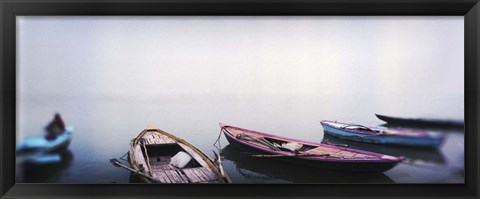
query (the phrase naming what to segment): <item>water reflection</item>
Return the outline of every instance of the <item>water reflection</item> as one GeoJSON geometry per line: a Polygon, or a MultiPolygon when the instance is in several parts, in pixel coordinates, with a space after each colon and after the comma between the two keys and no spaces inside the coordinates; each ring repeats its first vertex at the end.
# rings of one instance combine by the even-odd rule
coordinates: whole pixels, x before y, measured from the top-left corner
{"type": "Polygon", "coordinates": [[[130,172],[129,179],[129,183],[146,183],[140,179],[139,175],[132,172],[130,172]]]}
{"type": "Polygon", "coordinates": [[[73,153],[69,150],[63,151],[65,152],[60,153],[61,157],[61,161],[52,163],[44,164],[23,163],[20,167],[21,173],[24,176],[21,180],[27,183],[34,183],[53,182],[57,182],[63,172],[67,170],[70,167],[74,157],[73,153]]]}
{"type": "Polygon", "coordinates": [[[389,145],[385,145],[365,143],[354,141],[342,139],[326,134],[325,133],[323,138],[322,143],[334,144],[339,145],[344,145],[351,148],[357,149],[379,153],[391,155],[396,156],[404,156],[411,161],[420,160],[437,164],[446,164],[446,159],[440,150],[435,148],[424,148],[412,147],[389,145]]]}
{"type": "Polygon", "coordinates": [[[300,166],[285,162],[276,161],[271,159],[251,157],[249,153],[238,149],[230,145],[228,145],[222,149],[222,155],[225,159],[233,162],[238,173],[242,176],[257,183],[263,183],[280,179],[295,183],[342,183],[346,182],[353,183],[394,183],[394,181],[382,173],[360,173],[331,170],[305,166],[300,166]]]}

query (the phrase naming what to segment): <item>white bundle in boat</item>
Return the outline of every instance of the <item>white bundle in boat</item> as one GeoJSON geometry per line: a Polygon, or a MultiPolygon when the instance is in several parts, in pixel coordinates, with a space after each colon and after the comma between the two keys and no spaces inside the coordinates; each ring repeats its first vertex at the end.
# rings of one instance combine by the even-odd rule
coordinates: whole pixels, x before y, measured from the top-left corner
{"type": "Polygon", "coordinates": [[[186,166],[189,163],[192,158],[190,155],[182,151],[181,151],[176,154],[176,155],[172,157],[170,162],[169,164],[174,166],[178,168],[182,168],[186,166]]]}
{"type": "Polygon", "coordinates": [[[284,143],[283,142],[282,147],[290,150],[291,151],[297,151],[301,149],[303,145],[299,143],[293,142],[286,142],[288,143],[284,143]]]}

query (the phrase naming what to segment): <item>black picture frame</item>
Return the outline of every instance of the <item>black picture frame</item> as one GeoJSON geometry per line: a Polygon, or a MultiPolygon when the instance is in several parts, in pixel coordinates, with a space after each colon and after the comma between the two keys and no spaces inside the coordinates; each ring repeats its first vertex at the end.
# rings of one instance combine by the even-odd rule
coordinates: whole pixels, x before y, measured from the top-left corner
{"type": "Polygon", "coordinates": [[[275,1],[259,0],[208,0],[204,1],[194,0],[112,0],[104,1],[82,0],[0,0],[1,23],[1,65],[0,128],[0,198],[116,198],[211,198],[215,197],[228,198],[250,198],[254,197],[267,198],[347,198],[360,197],[369,198],[373,197],[408,198],[479,198],[479,120],[478,116],[479,70],[480,5],[477,0],[309,0],[279,0],[275,1]],[[358,15],[453,15],[464,16],[465,22],[465,167],[465,184],[388,184],[383,185],[363,184],[332,184],[250,185],[246,184],[216,185],[167,185],[137,184],[15,184],[15,163],[16,85],[16,47],[16,34],[15,17],[30,15],[186,15],[358,15]]]}

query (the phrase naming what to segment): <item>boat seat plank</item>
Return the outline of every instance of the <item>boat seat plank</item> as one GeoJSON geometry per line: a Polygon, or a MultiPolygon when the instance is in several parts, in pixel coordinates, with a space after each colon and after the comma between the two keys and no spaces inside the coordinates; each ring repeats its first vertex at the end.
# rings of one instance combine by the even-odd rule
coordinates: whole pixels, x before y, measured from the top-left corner
{"type": "Polygon", "coordinates": [[[353,156],[356,158],[378,158],[375,156],[369,155],[357,153],[357,154],[353,156]]]}
{"type": "Polygon", "coordinates": [[[346,151],[338,151],[340,152],[336,152],[335,154],[341,156],[345,158],[350,158],[354,157],[354,156],[359,153],[357,153],[346,151]]]}
{"type": "Polygon", "coordinates": [[[191,182],[196,183],[202,181],[193,173],[194,172],[188,169],[183,169],[184,172],[186,176],[189,180],[191,182]]]}
{"type": "Polygon", "coordinates": [[[163,171],[172,183],[177,182],[179,181],[175,178],[175,174],[172,173],[171,170],[165,170],[163,171]]]}
{"type": "Polygon", "coordinates": [[[177,170],[177,171],[179,175],[179,176],[184,183],[190,183],[189,179],[188,178],[184,173],[183,170],[177,170]]]}
{"type": "Polygon", "coordinates": [[[188,178],[193,182],[209,182],[216,181],[217,179],[217,178],[211,170],[207,168],[199,167],[195,167],[197,168],[191,168],[183,169],[183,170],[188,178]]]}
{"type": "Polygon", "coordinates": [[[163,183],[170,183],[169,179],[167,178],[163,172],[155,172],[151,175],[153,175],[153,177],[163,183]]]}
{"type": "Polygon", "coordinates": [[[195,175],[202,181],[209,181],[208,177],[206,176],[200,171],[196,169],[194,169],[192,170],[195,175]]]}
{"type": "Polygon", "coordinates": [[[200,167],[199,172],[203,173],[203,175],[205,175],[209,181],[214,180],[218,179],[217,178],[213,172],[211,172],[213,171],[207,168],[201,168],[200,167]]]}
{"type": "Polygon", "coordinates": [[[174,178],[175,178],[176,182],[182,183],[186,183],[182,180],[184,179],[180,177],[180,173],[175,170],[167,170],[168,173],[169,171],[174,178]]]}

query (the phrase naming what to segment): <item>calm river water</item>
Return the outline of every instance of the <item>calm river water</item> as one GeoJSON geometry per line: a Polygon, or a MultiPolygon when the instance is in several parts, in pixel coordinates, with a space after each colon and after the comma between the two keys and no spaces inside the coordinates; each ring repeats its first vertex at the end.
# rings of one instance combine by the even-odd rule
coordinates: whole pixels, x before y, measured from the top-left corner
{"type": "Polygon", "coordinates": [[[17,166],[17,182],[76,183],[130,183],[130,173],[110,164],[109,159],[122,157],[128,150],[130,140],[146,127],[152,125],[186,140],[213,157],[214,143],[220,131],[218,122],[273,134],[316,142],[342,143],[354,148],[407,157],[407,161],[382,174],[353,173],[302,167],[273,160],[251,158],[228,144],[223,135],[221,141],[224,166],[233,183],[464,183],[464,134],[462,129],[433,129],[448,135],[446,143],[437,150],[382,146],[345,141],[324,135],[320,120],[334,120],[376,126],[385,124],[375,117],[375,113],[407,117],[427,117],[463,119],[464,110],[463,61],[463,17],[397,17],[299,17],[287,20],[273,17],[261,18],[228,17],[221,19],[210,17],[125,18],[119,17],[100,18],[84,17],[21,17],[18,22],[19,54],[17,97],[17,142],[40,133],[56,111],[61,114],[67,126],[74,126],[73,139],[63,163],[32,168],[17,166]]]}

